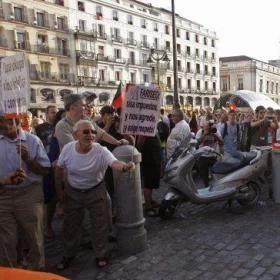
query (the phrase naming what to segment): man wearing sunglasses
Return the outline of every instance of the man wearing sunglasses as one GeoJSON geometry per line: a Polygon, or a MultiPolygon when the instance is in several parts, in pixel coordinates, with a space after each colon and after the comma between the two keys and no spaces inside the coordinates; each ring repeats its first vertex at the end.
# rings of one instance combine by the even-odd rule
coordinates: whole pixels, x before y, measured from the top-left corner
{"type": "MultiPolygon", "coordinates": [[[[81,95],[75,94],[69,94],[64,97],[64,104],[66,112],[66,116],[62,120],[57,123],[55,130],[55,134],[58,140],[61,151],[63,146],[68,143],[74,140],[73,135],[73,128],[76,122],[82,119],[85,119],[85,106],[84,99],[81,95]]],[[[97,132],[96,139],[97,143],[102,140],[111,144],[117,146],[124,144],[128,144],[128,141],[124,139],[120,140],[119,141],[100,128],[94,123],[93,124],[97,132]]]]}
{"type": "Polygon", "coordinates": [[[117,160],[108,149],[95,142],[98,133],[92,123],[87,120],[80,120],[73,126],[74,136],[76,141],[71,142],[64,146],[57,163],[56,170],[56,184],[59,198],[65,201],[63,234],[64,238],[64,256],[61,262],[57,267],[59,269],[64,269],[68,267],[74,258],[78,251],[79,245],[79,241],[85,210],[89,211],[90,220],[92,229],[91,234],[92,243],[95,253],[97,266],[102,267],[107,264],[107,239],[109,232],[110,218],[108,214],[108,202],[106,189],[103,181],[106,170],[109,166],[113,169],[125,172],[134,169],[135,167],[133,162],[126,163],[117,160]],[[66,187],[64,193],[62,190],[62,179],[66,174],[65,179],[66,187]]]}

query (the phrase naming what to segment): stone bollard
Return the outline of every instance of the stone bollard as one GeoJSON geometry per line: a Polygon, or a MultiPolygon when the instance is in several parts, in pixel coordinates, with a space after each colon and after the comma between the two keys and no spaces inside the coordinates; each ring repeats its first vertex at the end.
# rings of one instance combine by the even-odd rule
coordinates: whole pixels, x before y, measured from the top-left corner
{"type": "Polygon", "coordinates": [[[141,183],[140,170],[141,154],[133,146],[127,145],[121,146],[114,149],[113,153],[118,160],[126,162],[133,161],[135,164],[135,170],[131,172],[125,172],[113,171],[114,179],[114,187],[115,199],[117,210],[116,224],[117,230],[117,240],[119,249],[122,255],[128,256],[135,254],[144,250],[146,246],[146,231],[144,227],[145,220],[143,216],[142,198],[141,183]]]}

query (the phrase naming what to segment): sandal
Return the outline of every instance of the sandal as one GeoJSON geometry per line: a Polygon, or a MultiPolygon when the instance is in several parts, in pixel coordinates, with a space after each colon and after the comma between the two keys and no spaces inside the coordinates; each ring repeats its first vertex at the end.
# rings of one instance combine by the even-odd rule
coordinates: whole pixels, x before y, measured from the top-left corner
{"type": "Polygon", "coordinates": [[[62,261],[56,265],[57,270],[63,270],[69,267],[71,263],[74,259],[76,257],[65,257],[65,255],[62,259],[62,261]]]}
{"type": "Polygon", "coordinates": [[[95,261],[98,268],[103,268],[107,266],[108,264],[108,260],[105,258],[96,258],[96,259],[95,261]]]}

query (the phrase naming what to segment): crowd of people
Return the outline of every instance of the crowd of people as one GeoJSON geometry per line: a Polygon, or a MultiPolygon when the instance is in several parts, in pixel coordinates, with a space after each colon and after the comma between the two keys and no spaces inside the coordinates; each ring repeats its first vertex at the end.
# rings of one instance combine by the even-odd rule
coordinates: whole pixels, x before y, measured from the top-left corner
{"type": "MultiPolygon", "coordinates": [[[[115,110],[112,106],[106,105],[97,114],[90,98],[84,98],[80,95],[71,94],[64,96],[64,109],[60,110],[55,106],[49,106],[45,113],[45,121],[35,121],[30,114],[23,127],[19,119],[0,118],[0,164],[0,265],[15,267],[20,266],[30,269],[45,270],[44,238],[55,238],[55,232],[52,227],[54,214],[58,211],[63,213],[63,256],[56,269],[64,269],[70,266],[76,255],[81,242],[88,238],[92,243],[98,268],[108,265],[108,244],[112,231],[112,218],[115,214],[113,169],[124,172],[134,171],[134,162],[125,163],[116,159],[112,152],[116,146],[127,144],[135,145],[142,154],[141,172],[145,215],[153,217],[157,215],[158,203],[153,200],[153,190],[159,188],[161,178],[164,174],[164,165],[180,145],[192,133],[196,138],[199,146],[210,146],[226,156],[238,157],[240,151],[249,151],[252,146],[260,146],[271,145],[276,142],[280,142],[280,110],[275,111],[271,108],[257,107],[255,112],[251,111],[242,112],[223,109],[214,111],[210,108],[187,112],[176,108],[167,115],[162,107],[157,127],[157,132],[154,137],[123,135],[119,132],[120,120],[120,110],[115,110]]],[[[215,160],[203,156],[197,165],[206,188],[209,184],[209,167],[214,164],[215,160]]]]}

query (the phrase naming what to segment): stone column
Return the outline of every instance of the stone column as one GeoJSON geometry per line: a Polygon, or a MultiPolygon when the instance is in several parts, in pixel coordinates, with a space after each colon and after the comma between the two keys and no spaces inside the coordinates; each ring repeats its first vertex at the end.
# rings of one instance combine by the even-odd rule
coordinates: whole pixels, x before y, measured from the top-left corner
{"type": "Polygon", "coordinates": [[[133,146],[127,145],[116,147],[113,153],[118,160],[126,162],[133,161],[135,164],[135,170],[131,172],[125,172],[113,171],[114,179],[114,185],[115,199],[117,210],[116,224],[117,230],[117,240],[119,249],[122,254],[127,256],[135,254],[145,249],[146,245],[146,232],[144,225],[145,220],[143,216],[142,196],[140,170],[141,154],[133,146]]]}

